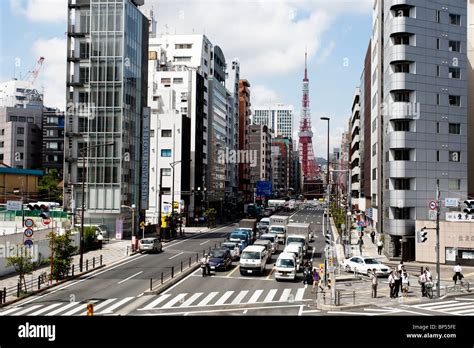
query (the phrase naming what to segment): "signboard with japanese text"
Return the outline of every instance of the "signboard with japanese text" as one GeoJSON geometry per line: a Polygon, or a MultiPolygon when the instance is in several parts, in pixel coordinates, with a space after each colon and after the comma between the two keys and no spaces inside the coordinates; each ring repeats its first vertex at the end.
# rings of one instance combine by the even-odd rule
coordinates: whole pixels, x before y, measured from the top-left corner
{"type": "Polygon", "coordinates": [[[458,207],[459,205],[459,199],[455,198],[445,198],[445,207],[458,207]]]}
{"type": "Polygon", "coordinates": [[[474,222],[474,215],[470,215],[462,212],[446,212],[446,221],[457,222],[474,222]]]}

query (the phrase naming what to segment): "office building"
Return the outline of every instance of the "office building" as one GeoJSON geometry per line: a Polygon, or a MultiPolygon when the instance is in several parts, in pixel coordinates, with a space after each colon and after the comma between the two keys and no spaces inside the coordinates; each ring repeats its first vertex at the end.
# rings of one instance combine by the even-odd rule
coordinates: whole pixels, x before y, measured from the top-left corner
{"type": "Polygon", "coordinates": [[[253,115],[252,116],[252,124],[259,124],[266,125],[270,128],[273,137],[281,136],[282,137],[293,138],[293,124],[294,110],[293,106],[280,103],[279,104],[256,106],[252,108],[253,115]]]}
{"type": "Polygon", "coordinates": [[[64,118],[65,120],[64,112],[54,108],[43,108],[42,129],[42,168],[46,173],[51,169],[56,169],[62,178],[64,163],[64,118]]]}
{"type": "Polygon", "coordinates": [[[249,133],[250,167],[250,182],[253,187],[256,187],[257,181],[267,181],[271,180],[271,150],[272,140],[270,131],[268,127],[263,125],[250,125],[249,133]]]}
{"type": "MultiPolygon", "coordinates": [[[[250,83],[244,79],[239,80],[239,137],[238,148],[240,153],[247,153],[249,150],[249,129],[251,121],[250,83]]],[[[239,193],[238,200],[240,208],[243,212],[243,204],[253,201],[253,189],[250,183],[250,164],[244,160],[239,163],[239,193]]]]}

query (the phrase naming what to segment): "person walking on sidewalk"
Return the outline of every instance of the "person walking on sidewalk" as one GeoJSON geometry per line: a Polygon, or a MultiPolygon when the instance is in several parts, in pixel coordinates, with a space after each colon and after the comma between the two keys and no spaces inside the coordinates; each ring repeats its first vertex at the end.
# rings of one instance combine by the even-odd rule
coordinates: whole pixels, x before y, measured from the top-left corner
{"type": "Polygon", "coordinates": [[[318,288],[321,288],[321,278],[319,272],[319,271],[315,266],[313,269],[313,283],[311,293],[314,293],[315,287],[316,289],[316,293],[318,292],[318,288]]]}
{"type": "Polygon", "coordinates": [[[464,277],[462,273],[462,269],[460,265],[460,263],[456,263],[458,264],[453,268],[454,275],[453,276],[454,285],[456,285],[458,279],[461,283],[461,285],[463,284],[463,280],[462,280],[464,277]]]}
{"type": "Polygon", "coordinates": [[[409,284],[409,278],[408,274],[404,269],[401,280],[402,286],[402,295],[403,297],[407,297],[408,296],[409,284]]]}
{"type": "Polygon", "coordinates": [[[418,283],[421,285],[421,289],[422,297],[426,297],[426,281],[427,283],[426,271],[423,272],[422,271],[419,277],[418,283]]]}
{"type": "Polygon", "coordinates": [[[388,282],[390,290],[390,298],[395,298],[394,294],[395,292],[395,281],[396,283],[395,274],[396,270],[393,270],[388,278],[388,282]]]}
{"type": "Polygon", "coordinates": [[[378,255],[382,255],[383,243],[380,238],[377,243],[377,247],[378,255]]]}
{"type": "Polygon", "coordinates": [[[375,244],[375,238],[376,234],[374,230],[373,229],[371,233],[370,233],[372,244],[375,244]]]}
{"type": "Polygon", "coordinates": [[[394,296],[395,298],[399,297],[399,294],[401,286],[401,271],[400,273],[397,269],[395,272],[395,283],[394,296]]]}
{"type": "Polygon", "coordinates": [[[374,268],[370,273],[369,277],[371,281],[372,289],[372,298],[376,298],[377,296],[378,276],[377,278],[376,271],[376,269],[374,268]]]}
{"type": "Polygon", "coordinates": [[[359,243],[358,242],[359,246],[360,253],[362,256],[363,242],[363,238],[361,237],[360,236],[359,243]]]}

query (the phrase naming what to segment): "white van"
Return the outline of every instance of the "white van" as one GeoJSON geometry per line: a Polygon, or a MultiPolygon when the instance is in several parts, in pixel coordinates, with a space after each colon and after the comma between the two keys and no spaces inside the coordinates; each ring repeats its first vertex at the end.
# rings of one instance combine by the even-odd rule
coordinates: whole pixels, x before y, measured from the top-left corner
{"type": "Polygon", "coordinates": [[[285,246],[286,246],[292,243],[297,243],[301,245],[303,249],[303,256],[305,256],[307,252],[307,239],[304,237],[306,236],[298,235],[288,235],[287,237],[285,246]]]}
{"type": "Polygon", "coordinates": [[[286,246],[283,252],[286,253],[291,253],[295,255],[297,266],[296,268],[298,272],[299,271],[301,264],[302,266],[303,260],[303,250],[300,244],[298,243],[290,243],[290,244],[286,246]]]}
{"type": "Polygon", "coordinates": [[[279,256],[275,265],[275,272],[274,274],[277,281],[284,279],[296,280],[297,264],[295,256],[293,253],[281,253],[279,256]]]}
{"type": "Polygon", "coordinates": [[[241,275],[255,273],[264,274],[266,265],[268,261],[268,253],[265,246],[259,245],[252,245],[245,248],[242,252],[240,256],[240,271],[241,275]]]}

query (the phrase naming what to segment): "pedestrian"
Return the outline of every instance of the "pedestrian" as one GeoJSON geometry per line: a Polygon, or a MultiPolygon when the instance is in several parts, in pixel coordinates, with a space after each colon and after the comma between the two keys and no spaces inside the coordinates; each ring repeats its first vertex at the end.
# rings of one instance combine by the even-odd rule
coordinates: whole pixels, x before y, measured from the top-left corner
{"type": "Polygon", "coordinates": [[[401,286],[401,274],[397,269],[395,272],[395,281],[394,296],[395,298],[399,297],[399,294],[401,286]]]}
{"type": "Polygon", "coordinates": [[[316,294],[318,290],[318,287],[320,287],[320,275],[316,267],[314,267],[313,270],[313,283],[311,292],[314,293],[315,287],[316,289],[316,294]]]}
{"type": "Polygon", "coordinates": [[[459,280],[461,282],[461,286],[463,284],[463,280],[462,280],[464,277],[462,273],[462,269],[459,262],[453,269],[454,272],[453,279],[455,285],[457,284],[457,280],[459,280]]]}
{"type": "Polygon", "coordinates": [[[393,270],[388,278],[388,282],[390,290],[390,298],[395,298],[394,294],[395,290],[395,280],[396,282],[395,275],[396,270],[393,270]]]}
{"type": "Polygon", "coordinates": [[[374,230],[372,230],[371,234],[370,232],[371,239],[373,244],[375,244],[375,236],[376,234],[374,230]]]}
{"type": "Polygon", "coordinates": [[[362,256],[363,243],[363,239],[364,238],[360,237],[359,242],[359,247],[360,253],[362,256]]]}
{"type": "Polygon", "coordinates": [[[426,267],[425,272],[426,272],[427,282],[431,282],[433,281],[431,272],[430,271],[428,267],[426,267]]]}
{"type": "Polygon", "coordinates": [[[400,262],[397,269],[398,269],[399,272],[402,272],[403,266],[404,268],[403,261],[400,261],[400,262]]]}
{"type": "Polygon", "coordinates": [[[376,298],[377,296],[378,276],[377,278],[376,271],[376,269],[374,268],[370,273],[369,277],[371,281],[372,289],[372,298],[376,298]]]}
{"type": "Polygon", "coordinates": [[[377,243],[378,255],[382,255],[383,243],[380,239],[379,239],[377,243]]]}
{"type": "Polygon", "coordinates": [[[404,270],[403,272],[401,281],[402,285],[402,293],[403,297],[407,297],[408,296],[409,284],[409,278],[408,273],[404,270]]]}
{"type": "Polygon", "coordinates": [[[426,281],[427,283],[426,271],[422,272],[421,271],[418,282],[421,286],[422,297],[426,297],[426,281]]]}
{"type": "Polygon", "coordinates": [[[99,246],[99,249],[102,250],[103,241],[103,237],[102,234],[99,234],[97,237],[98,242],[99,246]]]}

